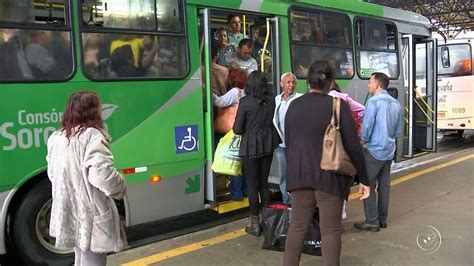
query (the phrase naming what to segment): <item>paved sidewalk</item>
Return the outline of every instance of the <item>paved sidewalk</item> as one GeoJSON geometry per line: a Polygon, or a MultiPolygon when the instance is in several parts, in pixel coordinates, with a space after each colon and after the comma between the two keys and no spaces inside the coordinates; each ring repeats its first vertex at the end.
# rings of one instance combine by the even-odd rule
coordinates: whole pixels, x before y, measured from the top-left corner
{"type": "MultiPolygon", "coordinates": [[[[363,232],[353,228],[353,222],[363,220],[363,203],[357,200],[350,201],[348,211],[349,219],[343,223],[345,230],[342,237],[343,245],[341,259],[343,265],[474,265],[474,157],[470,159],[433,171],[392,187],[388,223],[388,227],[378,232],[363,232]],[[439,240],[433,232],[433,227],[441,233],[441,246],[436,250],[439,240]],[[421,247],[417,243],[417,236],[421,247]]],[[[161,261],[151,265],[281,265],[283,253],[260,249],[263,239],[247,235],[243,235],[234,239],[206,247],[161,261]]],[[[210,229],[145,246],[109,256],[107,265],[116,265],[208,239],[243,228],[248,220],[245,219],[210,229]]],[[[320,257],[302,255],[301,265],[320,265],[321,261],[320,257]]],[[[421,169],[417,168],[397,173],[395,177],[406,176],[421,169]]],[[[464,153],[434,164],[437,165],[470,154],[464,153]]],[[[434,165],[420,167],[423,170],[434,165]]]]}

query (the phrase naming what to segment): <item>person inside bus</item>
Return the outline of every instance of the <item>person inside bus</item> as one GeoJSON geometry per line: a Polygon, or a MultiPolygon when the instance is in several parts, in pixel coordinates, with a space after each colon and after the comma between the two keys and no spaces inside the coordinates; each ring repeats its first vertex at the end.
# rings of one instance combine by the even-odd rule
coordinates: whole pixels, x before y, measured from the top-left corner
{"type": "Polygon", "coordinates": [[[283,92],[275,97],[275,103],[276,107],[274,112],[273,123],[282,141],[279,146],[275,151],[278,162],[278,175],[280,178],[279,186],[282,194],[282,199],[283,203],[287,204],[291,204],[291,199],[286,189],[286,176],[287,168],[286,147],[284,142],[285,138],[284,130],[285,120],[286,113],[292,101],[303,95],[300,93],[295,92],[297,78],[292,72],[287,72],[281,75],[280,86],[283,92]]]}
{"type": "Polygon", "coordinates": [[[138,69],[134,64],[134,56],[131,45],[124,45],[115,49],[112,53],[110,58],[112,71],[119,77],[137,77],[139,73],[138,74],[138,69]]]}
{"type": "Polygon", "coordinates": [[[31,68],[34,77],[42,79],[47,78],[58,78],[61,74],[61,70],[57,68],[59,67],[53,55],[50,51],[50,47],[52,40],[52,31],[32,30],[28,33],[30,40],[25,49],[25,53],[27,61],[31,68]]]}
{"type": "Polygon", "coordinates": [[[249,75],[245,90],[245,95],[240,101],[233,129],[234,133],[238,135],[242,135],[239,154],[242,158],[242,163],[243,175],[247,182],[250,210],[250,224],[245,227],[246,232],[255,236],[261,236],[260,217],[259,219],[260,208],[270,201],[270,195],[268,182],[268,178],[274,150],[279,146],[279,137],[272,122],[275,106],[275,100],[268,86],[266,75],[263,72],[256,70],[249,75]]]}
{"type": "Polygon", "coordinates": [[[143,47],[140,51],[140,62],[141,72],[147,77],[156,77],[158,74],[158,52],[160,48],[159,42],[155,38],[155,36],[145,35],[142,40],[143,47]]]}
{"type": "MultiPolygon", "coordinates": [[[[352,117],[355,124],[357,133],[361,142],[361,128],[364,114],[365,106],[352,99],[347,93],[342,93],[340,88],[336,81],[334,81],[330,88],[328,95],[335,97],[339,97],[341,99],[346,102],[351,112],[352,117]]],[[[347,220],[347,200],[344,200],[344,203],[342,213],[342,220],[347,220]]]]}
{"type": "Polygon", "coordinates": [[[227,20],[229,28],[227,35],[228,35],[228,42],[236,47],[238,46],[240,42],[244,37],[242,33],[240,32],[241,30],[241,20],[239,15],[235,14],[229,14],[227,18],[227,20]]]}
{"type": "Polygon", "coordinates": [[[81,91],[72,94],[67,103],[60,128],[49,137],[47,145],[47,171],[48,177],[52,184],[52,203],[49,230],[50,235],[55,238],[55,247],[62,249],[74,249],[75,255],[75,265],[106,265],[107,253],[120,251],[126,246],[127,242],[124,229],[114,200],[120,200],[124,197],[126,188],[125,180],[113,165],[114,161],[109,142],[110,138],[105,130],[101,115],[101,105],[98,96],[93,91],[81,91]]]}
{"type": "Polygon", "coordinates": [[[134,35],[122,34],[119,38],[112,41],[110,45],[110,52],[111,56],[117,48],[127,45],[129,45],[132,51],[133,57],[133,63],[135,67],[139,67],[139,60],[140,50],[142,47],[142,38],[134,35]]]}
{"type": "Polygon", "coordinates": [[[159,46],[160,48],[158,54],[158,71],[160,76],[179,76],[178,62],[178,58],[176,46],[176,38],[169,36],[161,36],[159,39],[159,46]]]}
{"type": "MultiPolygon", "coordinates": [[[[312,219],[316,204],[319,209],[320,228],[322,245],[322,265],[340,265],[341,239],[342,226],[341,221],[341,214],[344,199],[348,200],[352,179],[347,176],[337,174],[331,171],[323,171],[320,166],[322,156],[323,140],[333,113],[333,97],[326,95],[334,81],[334,72],[327,61],[315,61],[309,68],[307,77],[308,93],[293,101],[288,109],[285,120],[285,144],[287,148],[287,160],[288,164],[287,179],[287,189],[292,195],[292,208],[290,224],[286,239],[283,266],[298,265],[300,260],[305,235],[312,219]]],[[[362,193],[361,200],[369,196],[369,183],[361,145],[358,138],[349,108],[345,102],[341,100],[339,127],[344,148],[358,172],[360,180],[359,192],[362,193]]]]}
{"type": "MultiPolygon", "coordinates": [[[[231,130],[235,121],[236,113],[240,99],[245,95],[244,88],[247,81],[247,76],[246,72],[240,69],[232,69],[229,74],[229,84],[231,88],[228,92],[221,96],[219,96],[213,93],[213,102],[214,106],[219,108],[217,111],[217,116],[215,122],[215,130],[219,133],[224,134],[231,130]]],[[[232,200],[242,200],[247,194],[247,186],[243,176],[230,176],[229,189],[232,200]]]]}
{"type": "Polygon", "coordinates": [[[19,30],[15,29],[0,29],[0,80],[29,80],[34,78],[32,71],[27,61],[25,53],[23,47],[25,36],[19,30]]]}
{"type": "Polygon", "coordinates": [[[245,38],[240,41],[238,51],[233,55],[227,55],[224,60],[225,65],[231,69],[235,69],[239,68],[246,71],[248,76],[249,74],[258,69],[258,64],[256,60],[252,56],[252,40],[245,38]]]}
{"type": "Polygon", "coordinates": [[[316,41],[316,39],[312,31],[311,32],[311,27],[309,25],[305,25],[303,29],[303,32],[301,37],[299,41],[304,42],[311,43],[315,43],[316,41]]]}
{"type": "Polygon", "coordinates": [[[310,19],[311,26],[313,33],[314,38],[316,43],[322,43],[323,41],[323,34],[319,21],[319,17],[315,16],[311,16],[310,19]]]}
{"type": "Polygon", "coordinates": [[[263,28],[258,31],[258,37],[256,42],[254,39],[253,46],[257,45],[259,47],[257,51],[254,46],[253,51],[253,56],[256,60],[258,64],[258,69],[261,69],[262,59],[262,54],[263,52],[263,57],[264,71],[267,75],[267,77],[270,81],[272,78],[272,71],[273,61],[272,59],[270,49],[271,51],[271,41],[269,40],[267,44],[267,46],[265,50],[264,51],[263,46],[265,42],[267,32],[266,28],[263,28]]]}
{"type": "Polygon", "coordinates": [[[237,50],[237,46],[231,45],[233,44],[228,43],[228,38],[227,31],[223,26],[216,31],[217,39],[217,63],[220,65],[224,66],[225,64],[225,58],[226,56],[230,56],[235,54],[237,50]]]}
{"type": "Polygon", "coordinates": [[[93,78],[99,78],[99,64],[100,42],[99,35],[92,33],[87,33],[83,38],[83,56],[84,68],[85,72],[93,78]]]}
{"type": "Polygon", "coordinates": [[[212,48],[211,53],[211,85],[213,93],[217,95],[217,96],[221,96],[225,94],[227,90],[227,83],[229,75],[229,69],[225,67],[218,64],[217,63],[217,48],[212,48]]]}
{"type": "Polygon", "coordinates": [[[59,75],[65,77],[72,72],[73,65],[72,56],[73,52],[72,51],[70,37],[70,33],[66,31],[54,31],[52,35],[52,41],[50,47],[50,51],[52,51],[57,64],[58,71],[60,71],[59,75]]]}
{"type": "Polygon", "coordinates": [[[263,43],[261,42],[259,37],[260,29],[258,26],[256,26],[252,28],[252,33],[253,49],[252,53],[254,56],[258,55],[258,53],[263,47],[263,43]]]}

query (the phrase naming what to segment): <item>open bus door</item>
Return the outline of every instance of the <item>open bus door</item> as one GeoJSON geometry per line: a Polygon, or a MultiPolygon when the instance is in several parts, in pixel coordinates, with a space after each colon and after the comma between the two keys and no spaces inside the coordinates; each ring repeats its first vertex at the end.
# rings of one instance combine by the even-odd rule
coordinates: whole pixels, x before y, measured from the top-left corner
{"type": "Polygon", "coordinates": [[[229,177],[213,173],[212,169],[212,165],[215,149],[219,140],[217,134],[214,132],[213,123],[215,115],[212,100],[212,68],[211,53],[212,45],[216,42],[214,34],[217,29],[225,24],[227,15],[231,13],[236,13],[243,14],[241,19],[242,23],[242,31],[247,33],[244,37],[252,39],[252,35],[251,29],[266,30],[264,46],[271,56],[260,59],[255,58],[259,63],[259,69],[267,74],[268,82],[274,92],[279,91],[279,84],[278,79],[280,74],[279,43],[278,18],[269,16],[265,14],[238,11],[234,12],[217,9],[202,8],[198,10],[198,29],[200,41],[201,66],[202,74],[204,115],[206,147],[205,148],[206,171],[205,184],[205,200],[208,205],[221,213],[230,211],[248,206],[248,202],[247,197],[240,201],[232,201],[229,194],[226,183],[229,181],[229,177]]]}
{"type": "Polygon", "coordinates": [[[403,131],[404,142],[402,153],[403,157],[410,158],[421,152],[436,152],[437,104],[437,43],[436,39],[428,38],[419,38],[415,35],[408,34],[403,36],[402,41],[402,56],[404,79],[405,96],[404,107],[404,133],[403,131]]]}

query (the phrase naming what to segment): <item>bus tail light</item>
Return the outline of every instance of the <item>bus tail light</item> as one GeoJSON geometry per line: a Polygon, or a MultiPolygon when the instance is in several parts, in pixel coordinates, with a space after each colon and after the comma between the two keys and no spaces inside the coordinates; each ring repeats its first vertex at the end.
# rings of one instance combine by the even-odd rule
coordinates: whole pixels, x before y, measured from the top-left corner
{"type": "Polygon", "coordinates": [[[138,173],[147,172],[147,167],[145,166],[141,167],[139,167],[129,168],[123,169],[122,172],[124,174],[133,174],[138,173]]]}

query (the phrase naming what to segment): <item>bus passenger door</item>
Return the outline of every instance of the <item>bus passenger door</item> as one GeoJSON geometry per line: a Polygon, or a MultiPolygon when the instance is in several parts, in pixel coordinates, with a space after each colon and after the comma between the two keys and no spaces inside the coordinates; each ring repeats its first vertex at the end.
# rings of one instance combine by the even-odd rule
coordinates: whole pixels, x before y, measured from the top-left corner
{"type": "Polygon", "coordinates": [[[413,93],[414,109],[414,151],[420,151],[436,152],[437,114],[437,40],[430,38],[415,41],[415,81],[413,93]]]}
{"type": "Polygon", "coordinates": [[[205,130],[205,182],[204,186],[205,192],[205,200],[210,203],[215,203],[216,199],[216,189],[215,180],[212,169],[211,170],[212,165],[214,145],[213,122],[213,111],[211,87],[211,52],[210,47],[212,42],[211,38],[210,21],[210,9],[200,9],[198,16],[198,23],[199,45],[200,57],[201,73],[203,93],[204,120],[205,130]]]}
{"type": "Polygon", "coordinates": [[[241,33],[245,32],[244,37],[252,39],[253,45],[260,44],[259,49],[253,50],[253,57],[257,61],[259,70],[263,71],[267,76],[269,85],[275,93],[279,87],[278,79],[280,74],[279,61],[278,18],[253,12],[237,11],[234,12],[225,10],[205,8],[198,8],[198,28],[200,59],[202,74],[204,116],[206,145],[205,150],[206,175],[205,180],[205,198],[207,205],[221,213],[249,206],[246,196],[241,200],[234,198],[230,191],[232,177],[227,175],[217,174],[212,171],[212,165],[214,157],[214,153],[219,140],[224,135],[214,132],[214,121],[216,109],[213,105],[213,85],[214,75],[219,72],[212,70],[221,68],[211,61],[211,51],[213,47],[217,47],[217,36],[221,28],[227,26],[227,16],[230,14],[240,14],[242,25],[241,33]]]}
{"type": "Polygon", "coordinates": [[[423,151],[432,152],[436,151],[436,119],[437,87],[436,78],[437,74],[436,39],[426,38],[408,34],[403,36],[402,41],[402,60],[404,84],[404,89],[405,93],[403,110],[404,116],[403,138],[404,138],[402,155],[406,158],[410,158],[423,151]]]}

